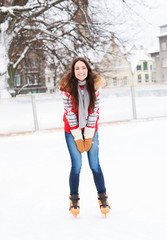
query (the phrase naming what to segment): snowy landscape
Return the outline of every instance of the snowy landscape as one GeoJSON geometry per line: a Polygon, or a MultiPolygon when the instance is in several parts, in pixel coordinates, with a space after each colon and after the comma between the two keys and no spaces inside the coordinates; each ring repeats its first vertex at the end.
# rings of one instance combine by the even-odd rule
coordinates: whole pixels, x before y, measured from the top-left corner
{"type": "Polygon", "coordinates": [[[98,204],[96,192],[91,172],[89,168],[86,153],[83,154],[83,165],[80,180],[80,202],[81,212],[76,220],[69,212],[69,191],[68,180],[70,168],[70,159],[65,142],[63,130],[41,131],[31,134],[20,135],[0,138],[1,159],[0,164],[0,239],[7,240],[51,240],[56,239],[81,240],[85,240],[89,239],[94,240],[109,239],[118,240],[155,240],[159,239],[163,240],[167,240],[167,203],[166,184],[167,180],[166,169],[167,150],[166,146],[167,138],[167,118],[142,121],[132,121],[128,123],[114,124],[111,125],[107,124],[99,127],[100,153],[100,161],[104,173],[111,211],[106,218],[101,214],[98,204]]]}
{"type": "Polygon", "coordinates": [[[43,77],[39,67],[43,67],[40,49],[45,49],[47,58],[45,59],[49,67],[53,65],[55,80],[58,81],[59,75],[76,55],[82,55],[97,61],[102,57],[100,53],[105,53],[108,46],[103,43],[111,42],[114,36],[120,42],[129,40],[138,41],[139,45],[147,42],[150,48],[155,36],[152,32],[154,27],[159,30],[159,26],[166,21],[165,0],[159,1],[159,12],[157,12],[158,4],[151,13],[151,8],[145,9],[142,1],[136,4],[132,1],[122,1],[122,5],[116,1],[89,1],[88,9],[88,1],[43,1],[23,0],[19,1],[1,1],[0,8],[0,150],[0,240],[104,240],[167,240],[167,194],[166,190],[167,176],[166,172],[167,166],[167,85],[164,78],[163,84],[158,84],[119,88],[107,88],[102,89],[99,124],[100,162],[104,175],[109,203],[111,210],[107,217],[101,214],[98,203],[97,194],[91,171],[89,167],[86,152],[82,154],[82,167],[79,190],[80,198],[80,214],[76,219],[69,213],[69,175],[71,166],[70,159],[65,140],[63,126],[63,108],[62,97],[59,91],[52,94],[17,95],[25,87],[37,86],[37,75],[40,81],[43,77]],[[39,62],[28,54],[33,48],[36,52],[39,62]],[[25,66],[28,67],[30,61],[34,70],[24,72],[25,66]],[[135,32],[141,33],[140,38],[135,40],[135,32]],[[80,10],[75,6],[77,2],[87,4],[79,6],[80,10]],[[27,73],[32,73],[33,83],[27,73]],[[25,80],[18,76],[26,75],[25,80]],[[137,14],[142,17],[137,21],[137,14]],[[10,95],[16,93],[16,98],[10,95]],[[93,50],[88,47],[93,45],[93,50]]]}

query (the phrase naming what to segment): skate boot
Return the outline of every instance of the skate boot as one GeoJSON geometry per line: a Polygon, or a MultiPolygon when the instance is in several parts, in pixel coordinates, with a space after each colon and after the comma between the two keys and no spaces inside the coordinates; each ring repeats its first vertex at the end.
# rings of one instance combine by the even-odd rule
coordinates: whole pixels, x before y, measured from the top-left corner
{"type": "Polygon", "coordinates": [[[79,201],[80,199],[78,194],[73,194],[71,195],[70,196],[70,210],[69,208],[70,212],[75,216],[73,217],[77,217],[77,216],[80,212],[79,201]]]}
{"type": "Polygon", "coordinates": [[[108,195],[107,197],[106,193],[99,193],[98,195],[98,199],[101,212],[103,214],[106,216],[108,212],[109,214],[110,208],[110,206],[108,204],[108,199],[107,201],[108,195]]]}

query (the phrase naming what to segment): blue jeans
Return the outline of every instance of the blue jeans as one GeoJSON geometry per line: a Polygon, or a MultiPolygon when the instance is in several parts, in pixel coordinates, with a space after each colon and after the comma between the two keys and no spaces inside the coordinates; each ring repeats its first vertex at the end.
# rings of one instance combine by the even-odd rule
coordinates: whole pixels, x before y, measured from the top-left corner
{"type": "MultiPolygon", "coordinates": [[[[78,193],[79,183],[79,178],[82,165],[82,156],[80,152],[79,152],[75,143],[73,135],[69,133],[65,132],[65,137],[71,159],[71,170],[69,179],[70,189],[70,194],[73,194],[78,193]]],[[[90,167],[92,171],[95,184],[98,193],[105,192],[107,192],[106,191],[103,174],[99,163],[99,149],[98,130],[92,140],[92,146],[90,150],[87,153],[89,164],[90,167]]]]}

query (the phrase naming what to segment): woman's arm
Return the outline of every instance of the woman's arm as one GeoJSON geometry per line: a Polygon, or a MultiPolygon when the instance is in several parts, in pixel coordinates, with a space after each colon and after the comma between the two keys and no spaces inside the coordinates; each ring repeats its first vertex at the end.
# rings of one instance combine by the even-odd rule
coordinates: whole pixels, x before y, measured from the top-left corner
{"type": "Polygon", "coordinates": [[[70,130],[73,136],[77,147],[80,152],[83,153],[85,151],[84,146],[84,142],[83,142],[81,130],[79,128],[78,121],[75,113],[74,113],[72,101],[70,94],[68,92],[62,91],[63,97],[64,109],[64,113],[69,124],[70,128],[70,130]]]}
{"type": "Polygon", "coordinates": [[[74,113],[72,101],[70,94],[68,92],[62,91],[63,99],[64,109],[64,113],[69,124],[70,128],[70,130],[75,129],[79,127],[77,118],[75,113],[74,113]]]}

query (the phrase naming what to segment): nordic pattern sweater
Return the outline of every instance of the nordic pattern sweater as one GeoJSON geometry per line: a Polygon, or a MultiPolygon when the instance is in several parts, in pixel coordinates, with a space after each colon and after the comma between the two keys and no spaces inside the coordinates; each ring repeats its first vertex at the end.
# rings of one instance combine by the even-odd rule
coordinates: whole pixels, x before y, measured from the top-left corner
{"type": "MultiPolygon", "coordinates": [[[[75,106],[74,105],[72,97],[69,92],[65,91],[62,91],[64,108],[64,114],[63,118],[64,124],[64,130],[69,133],[71,133],[71,130],[75,129],[79,127],[78,120],[78,111],[75,112],[74,109],[75,106]]],[[[96,90],[95,94],[96,96],[95,106],[93,111],[89,112],[86,126],[91,128],[95,128],[95,132],[97,131],[98,127],[99,113],[100,95],[100,90],[96,90]]],[[[80,86],[82,93],[83,86],[80,86]]]]}

